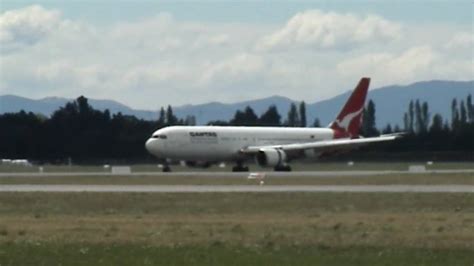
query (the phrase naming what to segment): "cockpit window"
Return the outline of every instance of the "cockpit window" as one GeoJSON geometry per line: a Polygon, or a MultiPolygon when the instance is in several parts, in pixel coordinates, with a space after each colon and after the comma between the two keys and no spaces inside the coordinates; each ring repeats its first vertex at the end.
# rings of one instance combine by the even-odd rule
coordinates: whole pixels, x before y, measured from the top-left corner
{"type": "Polygon", "coordinates": [[[166,135],[158,134],[157,135],[153,135],[152,138],[157,139],[167,139],[167,136],[166,135]]]}

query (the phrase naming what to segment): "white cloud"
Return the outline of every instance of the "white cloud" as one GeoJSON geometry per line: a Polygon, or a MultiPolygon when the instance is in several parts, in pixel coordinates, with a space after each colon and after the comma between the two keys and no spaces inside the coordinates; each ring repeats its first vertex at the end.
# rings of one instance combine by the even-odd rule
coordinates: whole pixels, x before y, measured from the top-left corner
{"type": "Polygon", "coordinates": [[[47,10],[39,6],[35,5],[20,9],[4,12],[0,17],[0,45],[3,51],[6,51],[18,48],[24,45],[32,45],[44,38],[59,27],[60,27],[60,13],[55,10],[47,10]]]}
{"type": "Polygon", "coordinates": [[[474,49],[474,33],[470,32],[471,33],[465,32],[457,32],[446,44],[446,48],[451,49],[474,49]]]}
{"type": "Polygon", "coordinates": [[[390,53],[376,53],[366,54],[340,62],[337,67],[339,73],[343,76],[351,76],[355,78],[362,76],[371,76],[376,78],[381,83],[385,84],[415,81],[418,78],[424,77],[425,73],[429,73],[437,56],[435,52],[428,46],[424,46],[420,47],[415,47],[401,53],[402,54],[390,53]]]}
{"type": "Polygon", "coordinates": [[[63,18],[59,12],[36,6],[1,13],[0,33],[2,44],[14,49],[1,49],[0,72],[0,92],[39,98],[47,96],[75,97],[82,95],[98,98],[112,98],[138,108],[157,108],[162,105],[170,104],[175,105],[213,101],[233,101],[263,97],[276,94],[310,102],[327,98],[352,88],[361,76],[370,75],[375,82],[374,86],[413,82],[425,79],[472,79],[472,58],[471,49],[458,49],[470,43],[461,30],[442,30],[443,39],[437,26],[420,28],[415,25],[406,25],[373,15],[361,16],[314,10],[295,14],[281,30],[274,25],[200,22],[178,20],[169,14],[163,13],[137,21],[98,26],[84,21],[71,21],[63,18]],[[439,39],[451,41],[440,44],[439,39]]]}
{"type": "Polygon", "coordinates": [[[370,15],[364,18],[349,14],[343,14],[331,12],[327,13],[317,10],[311,10],[299,13],[292,17],[283,28],[263,38],[256,47],[263,50],[301,48],[301,47],[318,49],[323,48],[333,48],[348,47],[369,42],[374,42],[392,40],[400,37],[400,25],[396,23],[388,21],[378,16],[370,15]]]}
{"type": "Polygon", "coordinates": [[[237,82],[244,79],[253,78],[257,76],[261,76],[265,64],[262,58],[259,56],[244,53],[224,61],[209,65],[206,69],[203,76],[201,80],[206,84],[209,84],[214,82],[227,83],[232,83],[237,82]]]}
{"type": "Polygon", "coordinates": [[[369,76],[374,77],[376,87],[389,84],[406,84],[422,80],[443,79],[465,80],[474,78],[472,70],[472,58],[459,59],[451,57],[450,54],[443,54],[435,50],[429,46],[422,46],[418,47],[414,47],[399,53],[376,53],[366,54],[353,58],[342,61],[338,64],[337,69],[341,77],[350,78],[354,79],[361,76],[369,76]]]}

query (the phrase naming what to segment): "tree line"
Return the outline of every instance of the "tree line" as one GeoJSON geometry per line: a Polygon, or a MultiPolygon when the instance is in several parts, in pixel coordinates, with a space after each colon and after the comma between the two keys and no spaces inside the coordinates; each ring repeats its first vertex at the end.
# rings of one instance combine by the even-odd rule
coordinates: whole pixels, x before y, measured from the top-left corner
{"type": "MultiPolygon", "coordinates": [[[[276,106],[271,104],[266,111],[259,116],[254,111],[250,106],[245,107],[244,110],[237,110],[232,119],[228,121],[217,120],[208,122],[207,125],[232,126],[269,126],[302,127],[307,127],[306,110],[306,105],[304,101],[301,101],[297,107],[297,103],[291,103],[286,119],[282,120],[282,116],[280,115],[276,106]]],[[[316,119],[311,126],[315,127],[319,127],[320,125],[319,119],[316,119]]]]}
{"type": "MultiPolygon", "coordinates": [[[[175,115],[171,106],[160,109],[157,119],[149,121],[120,113],[112,114],[107,110],[103,111],[96,110],[89,105],[87,98],[82,96],[55,111],[50,117],[22,111],[17,113],[8,113],[0,115],[0,158],[25,158],[36,161],[65,163],[70,159],[77,163],[101,163],[125,161],[130,162],[154,161],[152,157],[145,151],[144,142],[156,129],[172,125],[196,125],[196,119],[192,115],[181,119],[175,115]]],[[[379,153],[387,151],[403,153],[443,152],[449,154],[448,158],[457,159],[461,152],[464,158],[472,158],[474,149],[474,111],[471,94],[460,101],[453,99],[451,103],[451,120],[445,119],[438,114],[431,115],[428,103],[417,100],[411,101],[403,118],[403,127],[388,125],[379,130],[376,124],[376,105],[370,99],[363,111],[364,118],[360,134],[367,137],[404,131],[408,134],[398,141],[381,146],[377,145],[369,146],[362,151],[379,153]]],[[[237,110],[229,121],[210,121],[208,125],[258,126],[317,127],[321,126],[318,118],[308,126],[305,101],[298,104],[292,103],[285,117],[280,115],[276,106],[272,105],[260,115],[256,114],[252,108],[248,106],[242,110],[237,110]]]]}
{"type": "MultiPolygon", "coordinates": [[[[398,151],[404,151],[447,152],[459,151],[466,153],[468,159],[474,159],[474,107],[472,101],[472,96],[468,95],[466,99],[462,99],[458,104],[458,99],[452,99],[451,104],[451,119],[445,119],[439,114],[431,114],[429,110],[429,106],[427,102],[422,102],[418,100],[409,102],[408,109],[403,116],[404,130],[408,135],[395,145],[391,145],[391,150],[398,151]]],[[[382,132],[387,133],[394,131],[388,124],[382,132]]],[[[451,158],[455,159],[458,155],[454,154],[451,158]]]]}
{"type": "Polygon", "coordinates": [[[68,103],[54,112],[49,118],[45,116],[23,111],[16,113],[7,113],[0,116],[0,158],[26,158],[37,161],[64,163],[71,159],[78,163],[89,163],[127,161],[144,161],[153,159],[145,150],[144,143],[156,129],[172,125],[195,125],[195,118],[191,116],[182,119],[176,118],[170,105],[167,109],[161,108],[158,119],[150,121],[139,119],[134,116],[124,115],[122,113],[110,114],[109,110],[102,111],[94,109],[88,102],[87,98],[81,96],[74,101],[68,103]]]}

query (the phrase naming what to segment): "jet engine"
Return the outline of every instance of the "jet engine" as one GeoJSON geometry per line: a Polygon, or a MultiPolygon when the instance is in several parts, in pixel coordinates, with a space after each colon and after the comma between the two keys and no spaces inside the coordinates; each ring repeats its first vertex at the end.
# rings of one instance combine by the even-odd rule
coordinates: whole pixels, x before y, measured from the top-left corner
{"type": "Polygon", "coordinates": [[[261,149],[256,155],[256,160],[258,165],[264,167],[273,167],[283,165],[286,161],[287,157],[285,152],[283,150],[279,149],[261,149]]]}

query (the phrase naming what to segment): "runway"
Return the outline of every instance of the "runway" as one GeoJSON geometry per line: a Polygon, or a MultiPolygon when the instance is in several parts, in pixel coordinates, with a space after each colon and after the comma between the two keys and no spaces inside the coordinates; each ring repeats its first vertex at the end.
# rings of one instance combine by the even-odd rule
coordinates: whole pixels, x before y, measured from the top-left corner
{"type": "Polygon", "coordinates": [[[340,193],[344,192],[377,193],[474,193],[474,185],[261,185],[263,186],[255,185],[0,185],[0,193],[3,192],[102,192],[125,193],[135,192],[146,193],[228,193],[235,192],[242,193],[246,192],[257,193],[280,192],[304,192],[308,193],[329,192],[336,192],[340,193]]]}
{"type": "MultiPolygon", "coordinates": [[[[266,177],[333,177],[337,176],[342,177],[351,177],[388,175],[392,175],[433,174],[457,174],[472,173],[474,176],[474,169],[445,169],[441,170],[411,171],[402,170],[368,170],[334,171],[299,171],[289,172],[255,171],[259,173],[265,173],[266,177]]],[[[0,173],[0,178],[5,177],[44,177],[77,176],[155,176],[159,177],[162,176],[199,177],[236,177],[240,178],[249,176],[249,172],[213,172],[196,171],[192,172],[169,172],[165,173],[161,172],[135,172],[123,174],[113,174],[110,172],[45,172],[41,173],[37,172],[28,172],[0,173]]]]}

